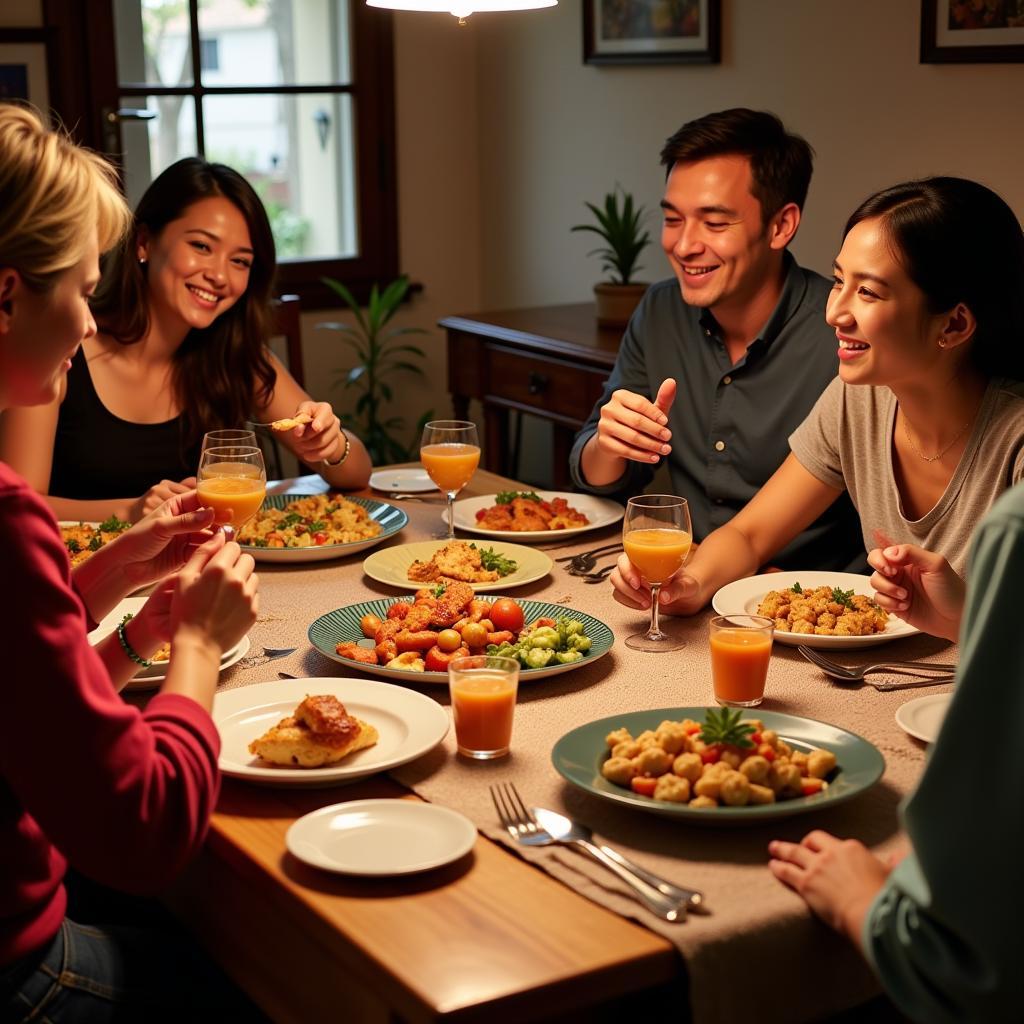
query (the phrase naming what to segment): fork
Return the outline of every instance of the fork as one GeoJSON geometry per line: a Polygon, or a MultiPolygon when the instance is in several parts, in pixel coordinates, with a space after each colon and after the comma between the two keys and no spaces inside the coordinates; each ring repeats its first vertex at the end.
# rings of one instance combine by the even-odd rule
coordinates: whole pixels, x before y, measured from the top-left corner
{"type": "Polygon", "coordinates": [[[617,562],[596,571],[588,573],[572,573],[583,579],[586,584],[595,584],[603,581],[616,569],[617,562]]]}
{"type": "Polygon", "coordinates": [[[565,562],[569,563],[568,571],[573,572],[574,570],[585,572],[593,569],[598,557],[609,554],[616,553],[622,550],[622,542],[614,542],[592,550],[571,556],[564,556],[553,560],[560,563],[565,562]]]}
{"type": "Polygon", "coordinates": [[[261,654],[248,656],[241,660],[243,667],[249,668],[264,664],[268,661],[289,655],[295,652],[298,649],[294,647],[288,648],[282,648],[264,647],[261,654]]]}
{"type": "Polygon", "coordinates": [[[879,689],[892,689],[952,681],[952,673],[956,670],[956,665],[919,662],[885,662],[856,667],[843,666],[824,657],[815,650],[804,645],[798,645],[797,649],[804,658],[833,678],[844,682],[865,681],[879,689]],[[876,671],[896,672],[929,681],[925,683],[895,684],[874,683],[865,678],[867,674],[876,671]]]}
{"type": "MultiPolygon", "coordinates": [[[[544,846],[560,843],[551,834],[539,826],[535,818],[522,801],[513,782],[489,786],[491,797],[500,821],[513,840],[522,845],[535,846],[544,846]]],[[[605,853],[600,847],[582,839],[573,843],[612,871],[631,888],[639,900],[653,913],[665,920],[679,924],[686,919],[686,903],[671,898],[605,853]]]]}

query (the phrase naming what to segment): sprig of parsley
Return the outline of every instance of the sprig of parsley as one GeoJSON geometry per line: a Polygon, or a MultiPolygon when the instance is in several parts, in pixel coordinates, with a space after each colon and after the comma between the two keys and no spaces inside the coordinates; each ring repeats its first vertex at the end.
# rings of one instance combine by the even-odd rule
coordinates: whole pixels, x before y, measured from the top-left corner
{"type": "Polygon", "coordinates": [[[854,590],[843,590],[838,587],[834,587],[832,594],[832,599],[834,602],[850,608],[854,608],[854,604],[852,599],[854,595],[854,590]]]}
{"type": "MultiPolygon", "coordinates": [[[[479,551],[482,567],[489,571],[495,571],[502,577],[515,572],[518,567],[517,562],[501,555],[492,548],[484,548],[479,551]]],[[[476,548],[474,543],[471,547],[476,548]]]]}
{"type": "Polygon", "coordinates": [[[98,529],[102,532],[112,532],[119,533],[129,528],[130,523],[119,519],[116,515],[112,515],[107,519],[98,524],[98,529]]]}
{"type": "Polygon", "coordinates": [[[497,493],[495,497],[496,504],[501,505],[508,504],[519,497],[528,500],[540,503],[543,499],[535,492],[509,491],[503,491],[497,493]]]}
{"type": "Polygon", "coordinates": [[[798,581],[791,586],[790,590],[795,593],[803,593],[803,589],[798,581]]]}

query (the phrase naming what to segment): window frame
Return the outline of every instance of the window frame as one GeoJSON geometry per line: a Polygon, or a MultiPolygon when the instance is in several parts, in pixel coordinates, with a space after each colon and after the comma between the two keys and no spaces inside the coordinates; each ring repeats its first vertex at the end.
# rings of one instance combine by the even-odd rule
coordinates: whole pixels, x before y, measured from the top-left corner
{"type": "Polygon", "coordinates": [[[122,153],[118,123],[107,119],[123,97],[184,95],[196,105],[197,146],[204,148],[201,97],[216,95],[334,93],[352,96],[356,152],[355,162],[359,255],[350,257],[279,260],[276,291],[299,293],[307,310],[341,306],[341,300],[320,281],[325,276],[341,280],[362,302],[375,282],[384,285],[398,276],[398,235],[393,22],[391,11],[368,7],[363,0],[351,0],[351,83],[254,86],[205,86],[202,79],[197,0],[189,0],[193,78],[191,85],[165,86],[142,83],[120,84],[118,80],[114,33],[113,1],[43,0],[44,23],[53,33],[50,71],[51,107],[77,140],[103,152],[120,164],[122,153]]]}

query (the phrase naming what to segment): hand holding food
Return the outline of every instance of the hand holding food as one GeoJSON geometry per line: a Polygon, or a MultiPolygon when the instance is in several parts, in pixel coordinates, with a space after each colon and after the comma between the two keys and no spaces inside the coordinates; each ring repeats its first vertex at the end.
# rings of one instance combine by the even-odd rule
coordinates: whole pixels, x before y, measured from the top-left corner
{"type": "Polygon", "coordinates": [[[294,429],[295,427],[311,423],[313,419],[309,413],[298,413],[295,417],[284,418],[273,421],[270,425],[272,430],[282,432],[294,429]]]}
{"type": "Polygon", "coordinates": [[[340,422],[329,403],[323,402],[304,401],[300,405],[294,417],[297,423],[293,428],[291,445],[296,455],[302,460],[311,465],[326,461],[335,463],[342,459],[346,448],[346,438],[342,431],[340,422]],[[301,417],[310,416],[309,422],[302,422],[301,417]]]}
{"type": "Polygon", "coordinates": [[[668,418],[667,413],[676,398],[676,381],[669,377],[661,385],[653,402],[632,392],[622,389],[615,391],[608,402],[601,409],[596,435],[598,448],[606,455],[647,463],[654,463],[671,452],[671,431],[667,428],[668,418]]]}
{"type": "Polygon", "coordinates": [[[897,614],[909,624],[930,634],[957,641],[965,600],[965,583],[943,556],[914,545],[900,544],[873,549],[868,556],[868,562],[876,570],[869,581],[877,592],[876,601],[881,607],[897,614]]]}

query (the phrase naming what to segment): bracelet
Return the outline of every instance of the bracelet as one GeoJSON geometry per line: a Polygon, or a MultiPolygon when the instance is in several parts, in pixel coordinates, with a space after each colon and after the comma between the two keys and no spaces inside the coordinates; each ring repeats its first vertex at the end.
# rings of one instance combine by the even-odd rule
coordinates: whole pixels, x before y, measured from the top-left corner
{"type": "Polygon", "coordinates": [[[153,662],[142,657],[136,652],[128,640],[126,634],[126,625],[129,620],[133,618],[133,613],[127,613],[122,619],[117,628],[117,635],[124,652],[129,659],[144,668],[152,668],[153,662]]]}
{"type": "Polygon", "coordinates": [[[321,460],[323,465],[327,467],[334,468],[344,463],[349,455],[351,446],[350,439],[346,431],[342,428],[341,433],[345,440],[344,450],[341,456],[336,462],[332,462],[327,459],[321,460]]]}

